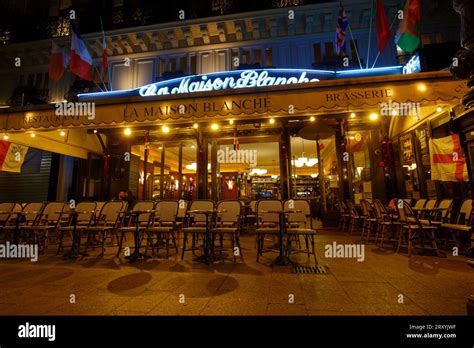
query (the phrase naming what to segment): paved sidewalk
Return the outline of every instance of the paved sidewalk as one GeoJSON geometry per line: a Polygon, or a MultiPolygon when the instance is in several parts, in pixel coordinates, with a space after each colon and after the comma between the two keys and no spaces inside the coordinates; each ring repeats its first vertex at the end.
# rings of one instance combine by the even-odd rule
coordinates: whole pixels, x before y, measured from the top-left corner
{"type": "MultiPolygon", "coordinates": [[[[7,315],[466,315],[466,298],[474,292],[474,268],[468,267],[465,256],[442,258],[431,256],[415,256],[409,259],[405,253],[398,254],[388,250],[383,251],[371,244],[365,245],[365,258],[362,263],[353,258],[325,258],[324,245],[361,243],[360,238],[335,231],[324,230],[316,238],[319,264],[327,267],[328,273],[323,275],[305,274],[292,274],[289,266],[272,269],[268,265],[277,254],[268,253],[259,264],[255,262],[254,236],[244,236],[241,242],[246,263],[228,261],[208,266],[194,262],[189,252],[185,261],[156,259],[134,264],[114,258],[115,248],[110,248],[103,259],[92,256],[83,259],[66,261],[55,255],[55,245],[35,263],[24,260],[0,260],[0,315],[7,315]]],[[[299,259],[305,262],[306,256],[300,255],[299,259]]]]}

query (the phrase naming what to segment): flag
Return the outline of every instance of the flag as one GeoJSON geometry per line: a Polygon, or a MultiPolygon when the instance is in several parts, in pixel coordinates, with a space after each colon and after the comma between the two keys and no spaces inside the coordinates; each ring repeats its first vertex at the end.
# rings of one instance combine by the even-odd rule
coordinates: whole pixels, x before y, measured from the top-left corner
{"type": "Polygon", "coordinates": [[[7,141],[0,141],[0,172],[29,173],[39,173],[41,164],[42,155],[42,151],[7,141]]]}
{"type": "Polygon", "coordinates": [[[70,70],[75,74],[85,80],[91,80],[92,66],[92,59],[88,51],[84,41],[77,30],[73,25],[72,28],[71,54],[70,65],[70,70]]]}
{"type": "Polygon", "coordinates": [[[56,81],[60,80],[63,75],[65,70],[64,65],[63,52],[61,48],[53,42],[52,41],[52,46],[50,62],[49,71],[48,69],[49,74],[49,78],[54,81],[56,81]]]}
{"type": "Polygon", "coordinates": [[[418,47],[420,43],[420,28],[419,24],[421,19],[421,7],[420,0],[406,0],[403,12],[403,18],[400,23],[400,24],[395,40],[397,45],[404,51],[410,53],[414,52],[418,47]]]}
{"type": "Polygon", "coordinates": [[[336,29],[336,52],[339,56],[340,55],[344,52],[345,52],[346,47],[345,42],[346,30],[348,25],[348,21],[344,8],[340,2],[340,5],[338,19],[336,29]]]}
{"type": "Polygon", "coordinates": [[[383,52],[391,36],[390,26],[388,22],[386,12],[383,4],[383,0],[376,0],[376,23],[378,42],[378,46],[379,52],[383,52]]]}
{"type": "Polygon", "coordinates": [[[466,158],[463,153],[461,147],[459,137],[454,133],[449,136],[437,139],[430,139],[429,142],[430,160],[431,166],[431,180],[450,181],[469,181],[466,162],[466,158]]]}
{"type": "Polygon", "coordinates": [[[102,47],[103,51],[102,58],[102,79],[104,79],[104,77],[107,73],[108,66],[108,62],[106,40],[105,34],[103,30],[102,31],[102,47]]]}

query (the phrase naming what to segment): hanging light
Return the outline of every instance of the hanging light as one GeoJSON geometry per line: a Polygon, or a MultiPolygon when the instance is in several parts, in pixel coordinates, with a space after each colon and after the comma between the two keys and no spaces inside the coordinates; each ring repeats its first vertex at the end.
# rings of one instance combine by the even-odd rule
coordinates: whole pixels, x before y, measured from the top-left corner
{"type": "Polygon", "coordinates": [[[305,164],[307,167],[311,167],[319,163],[318,158],[313,157],[309,159],[305,164]]]}
{"type": "Polygon", "coordinates": [[[66,132],[64,130],[60,130],[60,133],[59,133],[61,137],[65,137],[66,136],[66,132]]]}
{"type": "Polygon", "coordinates": [[[316,173],[312,173],[311,175],[310,173],[311,178],[316,178],[318,175],[316,173]]]}
{"type": "Polygon", "coordinates": [[[168,126],[164,125],[161,127],[163,133],[167,134],[168,133],[170,132],[170,128],[168,126]]]}
{"type": "Polygon", "coordinates": [[[130,136],[132,134],[132,130],[131,129],[127,127],[127,128],[124,129],[124,135],[126,136],[130,136]]]}
{"type": "Polygon", "coordinates": [[[194,129],[197,129],[199,127],[198,123],[194,123],[193,126],[194,129]]]}
{"type": "Polygon", "coordinates": [[[302,138],[302,147],[303,151],[302,152],[302,156],[298,158],[296,162],[300,162],[294,164],[299,168],[303,166],[304,166],[305,163],[308,162],[308,158],[305,156],[304,147],[304,142],[302,138]]]}
{"type": "Polygon", "coordinates": [[[3,136],[3,140],[8,140],[9,138],[8,132],[7,134],[6,132],[3,136]]]}
{"type": "Polygon", "coordinates": [[[35,138],[36,136],[36,134],[34,132],[30,134],[30,137],[35,138]]]}

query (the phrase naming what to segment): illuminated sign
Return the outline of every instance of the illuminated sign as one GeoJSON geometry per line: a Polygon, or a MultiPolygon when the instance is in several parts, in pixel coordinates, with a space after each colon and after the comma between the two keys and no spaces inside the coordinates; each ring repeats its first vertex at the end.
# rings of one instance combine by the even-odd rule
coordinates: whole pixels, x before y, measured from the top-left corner
{"type": "Polygon", "coordinates": [[[403,74],[411,74],[421,72],[421,64],[420,59],[418,55],[414,55],[409,61],[403,68],[403,74]]]}
{"type": "Polygon", "coordinates": [[[224,90],[230,90],[248,88],[256,88],[278,86],[298,85],[318,82],[322,79],[334,78],[335,71],[292,69],[256,69],[254,70],[239,70],[198,75],[188,76],[152,83],[136,89],[95,93],[81,94],[79,96],[81,100],[93,99],[127,97],[136,96],[146,97],[155,96],[175,95],[224,90]]]}

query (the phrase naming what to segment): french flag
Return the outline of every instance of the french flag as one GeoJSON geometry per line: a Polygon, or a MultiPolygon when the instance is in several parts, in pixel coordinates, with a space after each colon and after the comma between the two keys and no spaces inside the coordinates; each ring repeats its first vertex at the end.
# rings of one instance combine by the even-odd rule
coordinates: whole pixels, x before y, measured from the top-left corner
{"type": "Polygon", "coordinates": [[[75,74],[85,80],[91,80],[92,68],[92,57],[88,51],[84,41],[77,30],[73,25],[72,30],[71,53],[70,66],[70,70],[75,74]]]}

